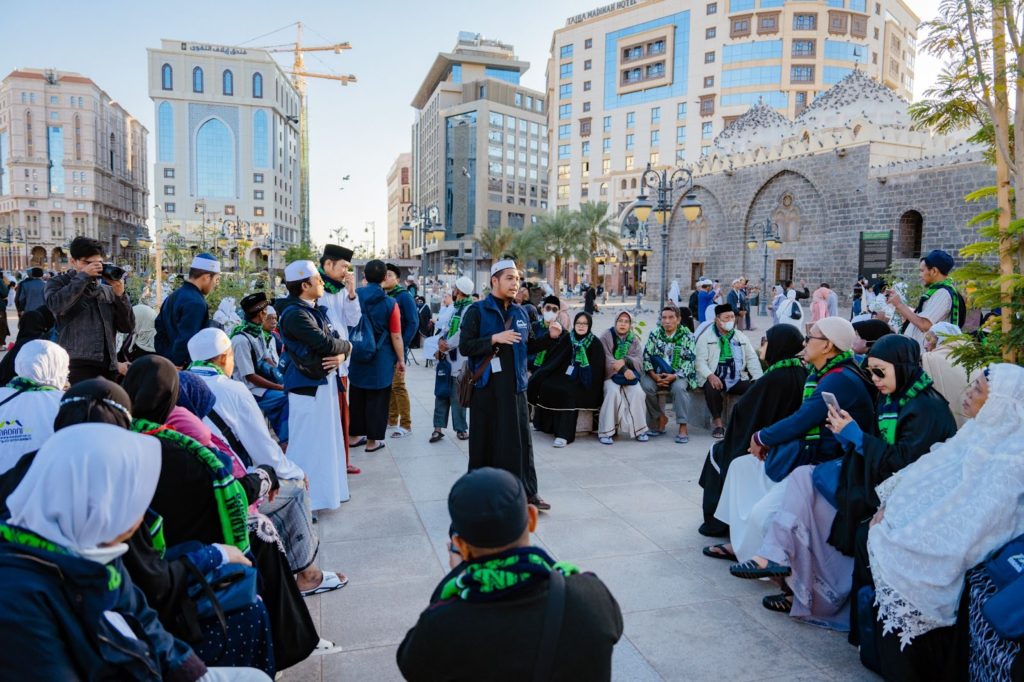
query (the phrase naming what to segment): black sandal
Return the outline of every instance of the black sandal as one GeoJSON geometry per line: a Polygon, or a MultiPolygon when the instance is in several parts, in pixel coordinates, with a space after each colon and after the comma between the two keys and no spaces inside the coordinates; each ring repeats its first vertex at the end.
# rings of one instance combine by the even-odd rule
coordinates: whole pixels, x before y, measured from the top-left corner
{"type": "Polygon", "coordinates": [[[386,444],[383,440],[378,442],[377,446],[370,448],[368,448],[364,451],[367,453],[371,453],[376,452],[386,447],[386,444]]]}
{"type": "Polygon", "coordinates": [[[731,566],[729,570],[733,576],[744,579],[758,579],[767,577],[772,578],[782,578],[791,575],[791,571],[790,567],[781,565],[770,560],[767,561],[767,567],[761,568],[753,559],[749,561],[731,566]]]}
{"type": "Polygon", "coordinates": [[[429,442],[432,443],[436,443],[444,437],[444,433],[440,431],[435,430],[430,437],[429,442]]]}
{"type": "Polygon", "coordinates": [[[460,440],[464,441],[469,439],[469,433],[464,431],[462,432],[458,432],[456,437],[460,440]]]}
{"type": "Polygon", "coordinates": [[[789,614],[792,608],[792,602],[786,594],[765,596],[762,601],[763,607],[770,611],[789,614]]]}
{"type": "Polygon", "coordinates": [[[724,439],[725,431],[724,427],[718,426],[720,427],[715,427],[712,431],[712,437],[716,439],[724,439]]]}
{"type": "Polygon", "coordinates": [[[361,447],[367,444],[367,437],[362,437],[354,443],[350,443],[349,446],[351,448],[361,447]]]}
{"type": "Polygon", "coordinates": [[[738,561],[736,556],[733,552],[726,550],[727,544],[717,544],[719,545],[708,546],[703,548],[702,553],[705,556],[717,559],[733,561],[738,561]]]}

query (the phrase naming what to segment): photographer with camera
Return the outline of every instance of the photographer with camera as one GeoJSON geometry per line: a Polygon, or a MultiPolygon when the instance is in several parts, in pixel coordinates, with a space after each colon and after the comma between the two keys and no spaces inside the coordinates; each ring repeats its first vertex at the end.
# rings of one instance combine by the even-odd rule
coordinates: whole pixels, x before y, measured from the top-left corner
{"type": "Polygon", "coordinates": [[[116,333],[130,333],[134,328],[135,320],[131,303],[125,292],[124,270],[110,263],[104,263],[102,243],[92,238],[80,236],[71,241],[70,252],[72,269],[48,279],[44,291],[46,305],[55,316],[58,330],[58,343],[68,352],[70,359],[70,384],[100,376],[112,380],[117,377],[117,348],[115,340],[116,333]]]}

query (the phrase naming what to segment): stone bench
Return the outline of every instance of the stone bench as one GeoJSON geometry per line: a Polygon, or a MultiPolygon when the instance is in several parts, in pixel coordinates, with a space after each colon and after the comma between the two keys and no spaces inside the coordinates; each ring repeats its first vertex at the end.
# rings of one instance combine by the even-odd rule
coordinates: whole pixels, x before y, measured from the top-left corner
{"type": "MultiPolygon", "coordinates": [[[[693,389],[688,391],[689,398],[688,411],[688,425],[698,427],[710,431],[712,421],[702,389],[693,389]]],[[[576,434],[596,433],[599,409],[587,409],[579,408],[576,429],[576,434]]],[[[739,396],[725,394],[723,408],[723,425],[728,422],[733,407],[739,396]]],[[[659,402],[666,407],[671,404],[671,393],[667,391],[658,391],[659,402]]],[[[668,426],[674,423],[671,417],[668,426]]]]}

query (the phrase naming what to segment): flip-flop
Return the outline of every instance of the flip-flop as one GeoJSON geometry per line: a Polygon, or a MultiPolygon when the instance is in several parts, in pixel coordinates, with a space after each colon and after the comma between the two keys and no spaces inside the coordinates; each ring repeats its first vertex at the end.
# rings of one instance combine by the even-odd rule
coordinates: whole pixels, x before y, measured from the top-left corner
{"type": "Polygon", "coordinates": [[[658,437],[664,435],[665,433],[664,431],[654,430],[649,430],[646,434],[650,437],[658,437]]]}
{"type": "Polygon", "coordinates": [[[762,604],[765,608],[770,611],[789,614],[792,608],[792,602],[788,599],[786,594],[779,594],[763,597],[762,604]]]}
{"type": "Polygon", "coordinates": [[[386,443],[384,441],[380,441],[377,446],[372,448],[368,448],[364,451],[367,453],[371,453],[376,452],[386,447],[386,443]]]}
{"type": "Polygon", "coordinates": [[[456,437],[460,440],[464,441],[469,439],[469,434],[470,433],[462,431],[464,432],[458,432],[456,437]]]}
{"type": "Polygon", "coordinates": [[[334,654],[342,651],[342,647],[329,640],[322,638],[321,637],[315,648],[310,655],[313,656],[318,656],[334,654]]]}
{"type": "Polygon", "coordinates": [[[395,429],[390,436],[392,438],[402,438],[411,434],[411,431],[400,426],[396,426],[395,429]]]}
{"type": "Polygon", "coordinates": [[[769,560],[766,567],[762,568],[752,559],[749,561],[731,566],[729,570],[733,576],[744,579],[758,579],[766,577],[773,577],[777,578],[791,576],[791,568],[769,560]]]}
{"type": "Polygon", "coordinates": [[[690,441],[688,435],[677,435],[674,440],[675,443],[680,444],[686,444],[690,441]]]}
{"type": "Polygon", "coordinates": [[[716,439],[724,439],[725,431],[724,427],[715,427],[712,431],[712,437],[716,439]]]}
{"type": "Polygon", "coordinates": [[[430,443],[435,443],[439,441],[443,438],[445,434],[440,431],[434,431],[430,437],[429,440],[430,443]]]}
{"type": "Polygon", "coordinates": [[[614,442],[612,437],[599,437],[599,443],[603,444],[604,445],[612,445],[614,442]]]}
{"type": "Polygon", "coordinates": [[[719,544],[717,545],[709,546],[702,548],[702,554],[707,557],[724,560],[737,561],[737,559],[734,553],[726,549],[726,544],[719,544]]]}
{"type": "Polygon", "coordinates": [[[310,590],[302,591],[301,593],[303,597],[307,597],[325,593],[340,589],[344,587],[348,584],[348,577],[340,576],[336,572],[322,571],[322,579],[319,586],[310,590]]]}
{"type": "Polygon", "coordinates": [[[361,469],[353,465],[349,464],[347,467],[347,474],[352,475],[357,475],[361,473],[361,469]]]}
{"type": "Polygon", "coordinates": [[[365,437],[361,437],[358,441],[354,443],[350,443],[349,447],[352,448],[361,447],[366,445],[368,439],[365,437]]]}

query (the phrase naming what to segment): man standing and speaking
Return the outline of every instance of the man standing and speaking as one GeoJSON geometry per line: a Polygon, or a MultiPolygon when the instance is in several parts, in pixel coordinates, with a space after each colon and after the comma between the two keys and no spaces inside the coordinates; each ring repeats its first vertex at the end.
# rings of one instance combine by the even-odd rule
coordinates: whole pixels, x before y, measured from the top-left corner
{"type": "Polygon", "coordinates": [[[527,382],[527,355],[549,348],[562,332],[561,325],[553,321],[549,327],[547,337],[531,339],[528,315],[522,307],[514,302],[520,286],[519,272],[513,260],[500,260],[491,267],[490,278],[491,294],[469,307],[462,320],[459,353],[468,358],[468,369],[477,380],[470,405],[472,422],[478,425],[470,429],[469,468],[495,467],[507,470],[522,481],[530,503],[540,510],[550,510],[550,505],[539,497],[526,396],[527,382]]]}

